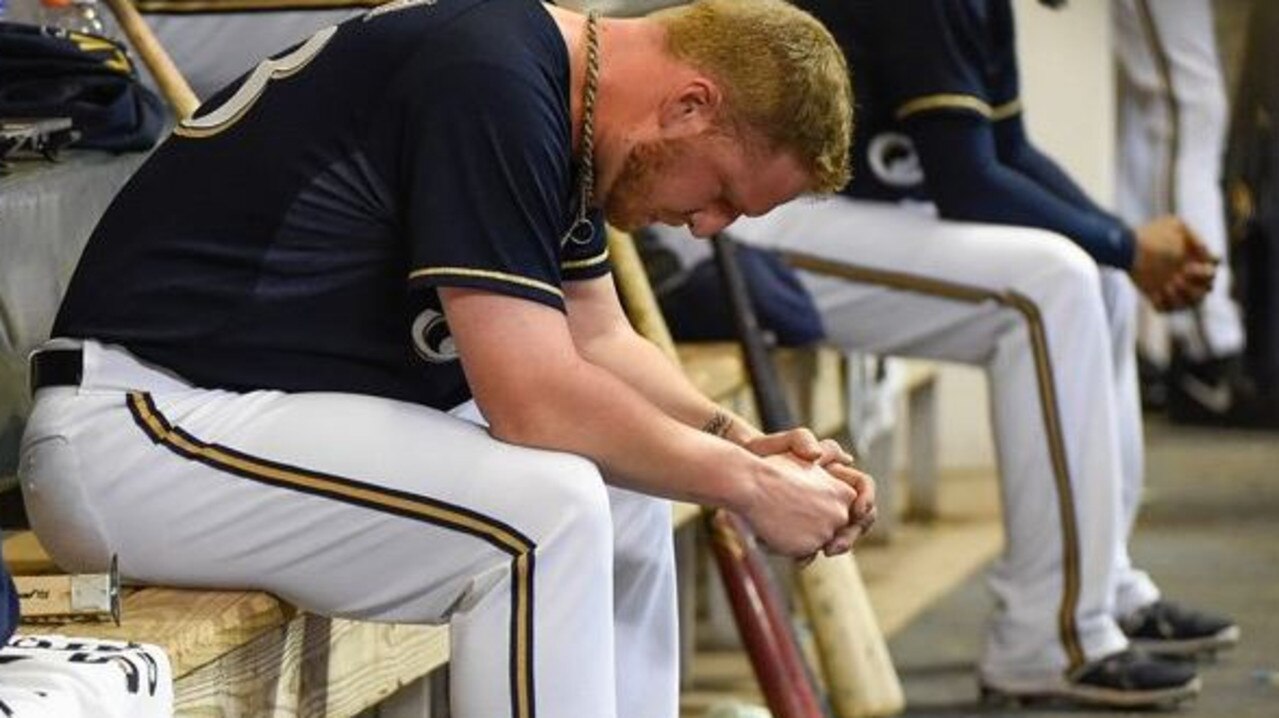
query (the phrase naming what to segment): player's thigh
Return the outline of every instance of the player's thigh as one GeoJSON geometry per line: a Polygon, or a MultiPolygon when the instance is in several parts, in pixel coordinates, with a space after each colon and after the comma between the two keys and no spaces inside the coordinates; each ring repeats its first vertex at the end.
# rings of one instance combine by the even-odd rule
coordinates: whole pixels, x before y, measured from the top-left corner
{"type": "Polygon", "coordinates": [[[499,581],[519,554],[536,550],[540,541],[563,531],[585,530],[606,538],[610,532],[607,495],[595,466],[576,456],[503,444],[473,424],[415,405],[355,395],[190,391],[126,397],[113,403],[109,397],[80,397],[99,404],[62,429],[74,451],[88,497],[125,575],[146,582],[268,589],[308,608],[329,613],[411,620],[439,614],[477,588],[476,581],[499,581]]]}
{"type": "Polygon", "coordinates": [[[857,349],[978,362],[989,356],[991,344],[1024,317],[1026,303],[1038,308],[1086,306],[1095,312],[1101,306],[1097,265],[1075,245],[1060,235],[1031,228],[945,221],[894,205],[834,198],[822,202],[798,201],[782,206],[765,217],[736,223],[730,230],[749,243],[823,260],[827,270],[803,272],[803,280],[818,307],[831,339],[857,349]]]}

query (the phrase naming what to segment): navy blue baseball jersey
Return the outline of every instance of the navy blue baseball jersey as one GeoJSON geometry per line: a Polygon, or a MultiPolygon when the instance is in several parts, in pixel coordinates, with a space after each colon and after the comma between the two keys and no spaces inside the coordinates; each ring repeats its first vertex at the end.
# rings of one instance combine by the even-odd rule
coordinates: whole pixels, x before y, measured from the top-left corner
{"type": "Polygon", "coordinates": [[[1095,204],[1056,163],[1033,147],[1025,132],[1020,104],[1013,10],[1008,0],[800,0],[830,28],[849,58],[855,90],[856,109],[854,178],[844,192],[853,197],[888,201],[910,199],[933,201],[943,218],[1038,227],[1057,232],[1075,241],[1099,263],[1125,268],[1132,263],[1135,239],[1131,228],[1095,204]]]}
{"type": "Polygon", "coordinates": [[[1013,23],[1008,3],[983,0],[898,0],[892,3],[873,0],[801,0],[800,4],[817,16],[831,31],[848,57],[855,90],[855,152],[853,180],[844,192],[850,196],[877,199],[926,199],[930,198],[923,168],[905,122],[911,118],[932,113],[959,113],[997,121],[1014,116],[1020,109],[1013,23]]]}
{"type": "Polygon", "coordinates": [[[580,240],[567,237],[578,210],[570,115],[570,75],[567,49],[553,19],[537,0],[397,0],[329,29],[271,59],[210,99],[139,170],[105,214],[81,258],[54,327],[54,335],[117,343],[205,388],[359,392],[448,408],[470,397],[436,293],[439,286],[471,287],[563,308],[562,282],[600,277],[610,271],[599,212],[594,213],[596,234],[580,240]]]}

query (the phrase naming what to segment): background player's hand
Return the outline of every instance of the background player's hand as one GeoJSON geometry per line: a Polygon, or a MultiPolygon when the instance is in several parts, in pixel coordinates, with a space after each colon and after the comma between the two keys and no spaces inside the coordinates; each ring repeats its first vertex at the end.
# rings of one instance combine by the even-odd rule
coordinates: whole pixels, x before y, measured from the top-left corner
{"type": "Polygon", "coordinates": [[[819,440],[813,432],[807,428],[801,427],[785,431],[762,435],[749,440],[742,445],[757,456],[768,456],[788,452],[803,460],[814,462],[821,466],[836,463],[854,466],[854,457],[835,441],[830,439],[819,440]]]}
{"type": "Polygon", "coordinates": [[[740,511],[761,542],[778,553],[796,558],[813,554],[836,539],[838,533],[849,525],[851,509],[857,496],[850,482],[837,479],[816,463],[800,460],[787,451],[764,457],[761,463],[762,471],[755,477],[753,499],[740,511]]]}
{"type": "Polygon", "coordinates": [[[1188,230],[1188,237],[1186,245],[1186,260],[1181,270],[1164,291],[1162,298],[1165,310],[1185,308],[1198,304],[1212,288],[1220,261],[1219,257],[1214,257],[1196,234],[1188,230]]]}
{"type": "Polygon", "coordinates": [[[1193,261],[1187,263],[1179,273],[1162,289],[1150,298],[1155,308],[1161,311],[1172,311],[1197,305],[1212,290],[1217,270],[1217,263],[1213,261],[1193,261]]]}
{"type": "Polygon", "coordinates": [[[1211,264],[1211,258],[1201,242],[1182,220],[1174,216],[1163,216],[1137,228],[1135,254],[1130,274],[1136,286],[1160,310],[1178,309],[1197,302],[1210,287],[1215,268],[1211,264]]]}

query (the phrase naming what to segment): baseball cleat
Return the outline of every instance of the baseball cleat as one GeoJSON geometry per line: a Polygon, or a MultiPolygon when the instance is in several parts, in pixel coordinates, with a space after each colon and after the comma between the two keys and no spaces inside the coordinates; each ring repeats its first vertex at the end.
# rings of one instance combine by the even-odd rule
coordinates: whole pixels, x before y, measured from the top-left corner
{"type": "Polygon", "coordinates": [[[1046,704],[1118,709],[1171,707],[1198,695],[1202,685],[1193,667],[1187,664],[1144,655],[1132,650],[1126,650],[1085,664],[1062,679],[1039,684],[1027,683],[999,686],[984,680],[980,686],[982,702],[991,706],[1016,708],[1046,704]]]}
{"type": "Polygon", "coordinates": [[[1242,357],[1233,356],[1200,362],[1190,362],[1181,358],[1174,358],[1173,365],[1166,378],[1166,408],[1171,421],[1182,424],[1237,428],[1279,428],[1279,410],[1273,397],[1262,393],[1246,369],[1242,357]]]}
{"type": "Polygon", "coordinates": [[[1233,647],[1238,643],[1241,633],[1239,626],[1229,619],[1186,608],[1172,602],[1160,600],[1120,620],[1120,627],[1128,637],[1133,648],[1149,654],[1168,657],[1183,657],[1212,652],[1233,647]]]}

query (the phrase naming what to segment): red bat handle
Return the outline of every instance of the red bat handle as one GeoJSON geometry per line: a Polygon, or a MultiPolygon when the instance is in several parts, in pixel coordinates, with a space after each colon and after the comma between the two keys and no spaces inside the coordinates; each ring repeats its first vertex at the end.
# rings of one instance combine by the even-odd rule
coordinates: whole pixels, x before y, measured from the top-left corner
{"type": "Polygon", "coordinates": [[[749,528],[741,518],[729,512],[718,510],[704,513],[714,553],[736,621],[757,679],[773,718],[824,718],[816,691],[805,668],[800,650],[764,559],[749,528]]]}

